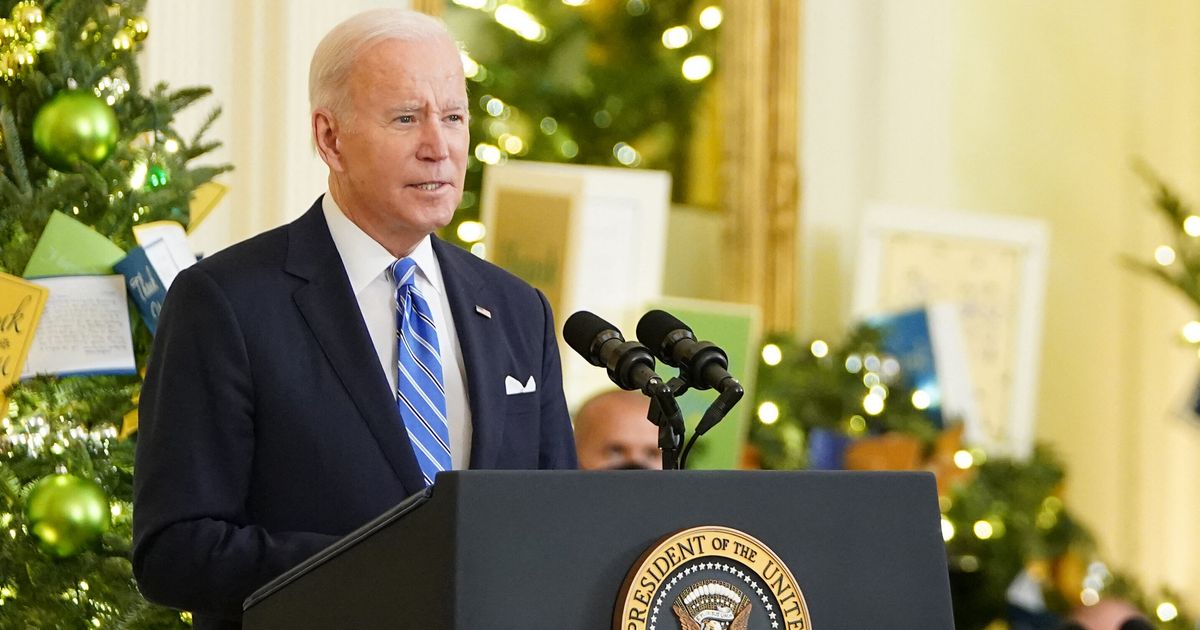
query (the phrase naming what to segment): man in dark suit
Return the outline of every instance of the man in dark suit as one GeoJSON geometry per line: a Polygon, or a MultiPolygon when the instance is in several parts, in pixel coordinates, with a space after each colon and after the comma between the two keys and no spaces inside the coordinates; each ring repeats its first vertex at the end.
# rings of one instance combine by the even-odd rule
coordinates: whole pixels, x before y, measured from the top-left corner
{"type": "Polygon", "coordinates": [[[197,628],[239,627],[242,600],[253,590],[422,488],[441,470],[453,468],[574,468],[576,461],[550,307],[541,293],[508,273],[430,235],[449,223],[461,198],[467,159],[467,96],[458,49],[440,22],[413,12],[386,9],[361,14],[334,28],[318,47],[309,76],[315,147],[329,167],[329,191],[298,220],[209,257],[179,275],[166,298],[142,393],[135,479],[134,571],[147,598],[193,612],[197,628]]]}

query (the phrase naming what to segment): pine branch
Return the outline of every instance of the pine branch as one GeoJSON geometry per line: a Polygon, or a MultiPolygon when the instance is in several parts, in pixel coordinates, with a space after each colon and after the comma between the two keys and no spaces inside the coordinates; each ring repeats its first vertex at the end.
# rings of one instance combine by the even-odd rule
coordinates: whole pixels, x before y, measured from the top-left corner
{"type": "Polygon", "coordinates": [[[22,196],[22,192],[15,182],[9,177],[7,173],[0,173],[0,195],[4,200],[2,205],[5,207],[15,207],[21,202],[22,196]]]}
{"type": "MultiPolygon", "coordinates": [[[[205,87],[191,87],[180,89],[170,93],[166,100],[172,112],[176,112],[189,106],[199,100],[211,94],[211,88],[205,87]]],[[[160,84],[165,89],[165,84],[160,84]]]]}
{"type": "MultiPolygon", "coordinates": [[[[219,106],[212,109],[198,130],[197,130],[188,144],[193,146],[200,145],[202,139],[210,129],[222,112],[222,108],[219,106]]],[[[218,143],[216,146],[220,146],[218,143]]]]}
{"type": "Polygon", "coordinates": [[[22,200],[27,200],[31,197],[32,187],[23,153],[20,144],[20,136],[12,110],[4,106],[0,111],[0,128],[3,132],[5,151],[14,181],[22,200]]]}
{"type": "Polygon", "coordinates": [[[223,146],[223,143],[215,141],[213,142],[208,142],[196,145],[189,145],[187,149],[183,153],[185,160],[192,160],[210,153],[223,146]]]}
{"type": "Polygon", "coordinates": [[[0,491],[7,500],[9,505],[17,503],[19,499],[21,490],[21,484],[20,480],[12,469],[6,465],[0,462],[0,491]]]}

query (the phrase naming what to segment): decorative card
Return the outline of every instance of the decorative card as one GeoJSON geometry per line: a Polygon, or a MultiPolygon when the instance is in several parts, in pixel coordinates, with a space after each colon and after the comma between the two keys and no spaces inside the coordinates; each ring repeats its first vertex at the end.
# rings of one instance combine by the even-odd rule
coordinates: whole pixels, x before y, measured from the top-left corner
{"type": "Polygon", "coordinates": [[[189,221],[188,232],[193,231],[207,218],[220,202],[229,189],[225,185],[210,181],[199,186],[193,190],[189,205],[189,221]]]}
{"type": "MultiPolygon", "coordinates": [[[[47,289],[16,277],[0,272],[0,391],[5,389],[20,377],[49,293],[47,289]]],[[[0,394],[0,402],[4,398],[0,394]]]]}
{"type": "Polygon", "coordinates": [[[113,266],[126,253],[105,237],[86,225],[65,214],[55,211],[51,216],[41,236],[23,273],[24,278],[72,275],[110,274],[113,266]]]}
{"type": "Polygon", "coordinates": [[[967,350],[959,307],[953,303],[939,303],[920,308],[869,318],[868,322],[882,331],[881,345],[883,350],[897,359],[902,367],[902,377],[909,388],[925,392],[928,396],[929,404],[926,412],[940,430],[953,422],[963,422],[967,441],[976,444],[986,442],[987,436],[978,413],[971,376],[970,357],[967,350]]]}
{"type": "Polygon", "coordinates": [[[109,374],[131,374],[136,372],[124,275],[107,275],[103,276],[65,276],[37,279],[35,283],[49,289],[49,296],[21,377],[26,378],[39,374],[76,375],[109,374]]]}
{"type": "MultiPolygon", "coordinates": [[[[751,305],[679,298],[661,298],[647,305],[647,309],[660,308],[689,324],[698,340],[710,341],[726,351],[729,362],[728,371],[737,378],[747,392],[753,392],[760,339],[760,313],[758,307],[751,305]]],[[[741,466],[743,450],[754,408],[751,393],[744,397],[722,422],[698,439],[687,463],[689,469],[736,469],[741,466]]],[[[677,400],[690,435],[707,409],[718,395],[714,389],[690,392],[677,400]]],[[[665,380],[679,372],[661,362],[656,369],[665,380]]],[[[627,338],[633,339],[635,326],[626,330],[627,338]]]]}
{"type": "MultiPolygon", "coordinates": [[[[124,276],[130,295],[151,332],[156,332],[157,323],[167,289],[155,267],[151,257],[155,250],[166,249],[162,241],[157,241],[149,247],[137,247],[130,251],[128,255],[114,266],[114,270],[119,272],[124,276]]],[[[164,257],[170,263],[169,256],[164,257]]]]}
{"type": "Polygon", "coordinates": [[[187,241],[186,233],[182,225],[173,221],[158,221],[134,226],[133,233],[138,243],[146,252],[147,256],[164,285],[164,289],[169,288],[178,272],[196,263],[196,257],[192,252],[187,241]]]}

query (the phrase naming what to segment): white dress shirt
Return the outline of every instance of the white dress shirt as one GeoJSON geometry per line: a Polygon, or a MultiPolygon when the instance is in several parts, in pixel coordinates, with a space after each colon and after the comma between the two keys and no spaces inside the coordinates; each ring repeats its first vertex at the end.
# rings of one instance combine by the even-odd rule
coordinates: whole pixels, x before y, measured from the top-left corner
{"type": "MultiPolygon", "coordinates": [[[[395,259],[387,250],[346,217],[330,193],[325,193],[322,208],[334,243],[339,253],[383,371],[395,395],[397,378],[396,309],[394,282],[388,273],[388,268],[395,259]]],[[[463,358],[440,267],[433,250],[430,237],[426,236],[409,256],[416,263],[417,271],[415,283],[430,306],[437,331],[443,374],[453,469],[468,469],[472,429],[470,411],[465,384],[466,378],[463,358]]]]}

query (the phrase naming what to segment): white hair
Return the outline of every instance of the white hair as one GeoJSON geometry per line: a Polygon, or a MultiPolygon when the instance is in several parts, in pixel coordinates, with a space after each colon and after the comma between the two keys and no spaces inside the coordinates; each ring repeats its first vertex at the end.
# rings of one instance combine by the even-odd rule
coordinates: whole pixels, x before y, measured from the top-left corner
{"type": "Polygon", "coordinates": [[[309,79],[310,112],[324,107],[339,115],[349,114],[349,97],[345,85],[358,54],[376,43],[387,40],[414,42],[443,38],[454,44],[453,39],[443,22],[426,14],[406,9],[382,8],[363,12],[353,16],[334,27],[318,44],[310,64],[309,79]]]}

